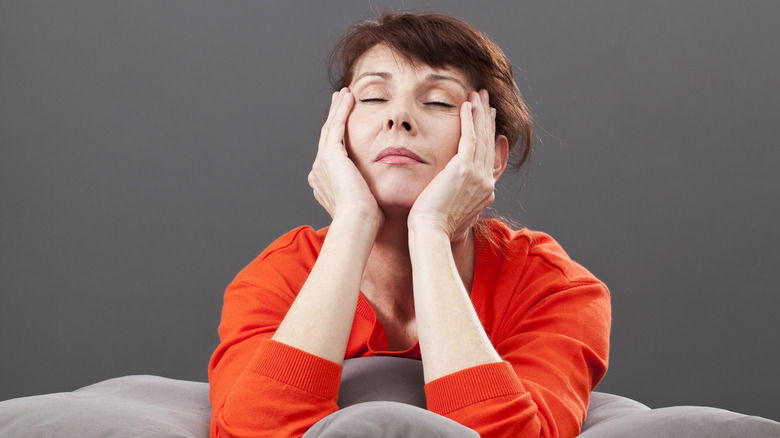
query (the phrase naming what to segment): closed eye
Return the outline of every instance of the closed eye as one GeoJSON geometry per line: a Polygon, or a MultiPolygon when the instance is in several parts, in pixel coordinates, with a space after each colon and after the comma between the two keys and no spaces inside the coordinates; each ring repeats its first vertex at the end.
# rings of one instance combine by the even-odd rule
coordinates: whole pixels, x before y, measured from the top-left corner
{"type": "Polygon", "coordinates": [[[387,100],[388,99],[380,98],[367,98],[365,99],[360,99],[358,100],[362,103],[367,103],[386,102],[387,100]]]}
{"type": "Polygon", "coordinates": [[[440,106],[444,108],[454,108],[455,106],[445,102],[435,101],[430,101],[432,102],[428,102],[424,103],[427,105],[434,106],[440,106]]]}

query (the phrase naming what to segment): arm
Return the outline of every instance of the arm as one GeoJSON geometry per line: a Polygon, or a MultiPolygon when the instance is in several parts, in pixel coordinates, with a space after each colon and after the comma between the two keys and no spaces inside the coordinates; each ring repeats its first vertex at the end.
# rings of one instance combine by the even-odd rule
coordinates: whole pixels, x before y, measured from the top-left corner
{"type": "Polygon", "coordinates": [[[362,272],[383,217],[364,180],[347,156],[343,142],[345,122],[353,104],[352,95],[346,89],[334,94],[328,119],[322,130],[317,156],[309,178],[315,197],[334,218],[320,249],[313,249],[303,240],[289,243],[301,247],[294,250],[282,243],[256,260],[250,279],[242,272],[226,291],[220,330],[221,344],[212,358],[210,369],[212,412],[211,436],[300,436],[314,423],[335,410],[341,368],[357,303],[362,272]]]}
{"type": "MultiPolygon", "coordinates": [[[[493,321],[490,316],[485,321],[497,350],[505,362],[474,367],[442,377],[425,386],[429,409],[476,430],[484,437],[573,437],[579,433],[587,411],[590,392],[604,375],[607,367],[610,316],[609,295],[605,286],[593,278],[576,278],[570,281],[562,277],[558,269],[532,257],[523,265],[524,277],[535,279],[512,284],[496,284],[491,291],[485,315],[496,315],[493,321]],[[492,303],[503,299],[502,294],[512,294],[511,301],[507,306],[492,303]]],[[[502,275],[511,276],[506,268],[502,275]]],[[[512,269],[521,267],[510,263],[512,269]]]]}
{"type": "Polygon", "coordinates": [[[501,362],[501,358],[491,344],[473,308],[457,267],[452,247],[474,247],[463,243],[473,239],[471,230],[480,212],[494,200],[494,183],[505,167],[507,150],[506,138],[502,136],[495,140],[495,110],[489,107],[487,91],[483,90],[479,93],[470,92],[468,101],[461,106],[461,138],[457,153],[420,195],[411,209],[408,221],[410,254],[413,270],[413,283],[418,332],[426,382],[473,366],[501,362]]]}
{"type": "Polygon", "coordinates": [[[331,215],[332,221],[320,255],[303,287],[273,338],[276,341],[302,350],[335,363],[342,364],[356,307],[362,275],[375,238],[381,224],[383,216],[364,179],[348,156],[344,143],[346,121],[354,103],[353,95],[345,88],[334,94],[328,119],[322,129],[318,154],[308,179],[315,197],[331,215]]]}
{"type": "Polygon", "coordinates": [[[330,226],[320,254],[307,280],[272,339],[278,342],[291,346],[340,365],[343,361],[357,303],[362,273],[375,236],[375,231],[365,225],[367,221],[362,215],[340,217],[333,220],[330,226]]]}
{"type": "MultiPolygon", "coordinates": [[[[484,437],[572,437],[578,434],[585,418],[590,393],[606,372],[608,353],[610,318],[609,294],[605,286],[567,257],[553,241],[545,236],[551,243],[528,245],[535,249],[526,252],[507,247],[493,253],[492,247],[482,253],[482,269],[474,282],[474,308],[480,309],[478,315],[502,361],[468,367],[428,382],[426,386],[428,409],[476,430],[484,437]],[[484,252],[492,254],[486,261],[484,252]]],[[[479,349],[465,342],[470,338],[458,339],[460,332],[453,332],[448,346],[450,355],[467,357],[479,349]]],[[[451,311],[451,300],[438,307],[451,311]]]]}
{"type": "Polygon", "coordinates": [[[220,343],[212,356],[209,368],[210,398],[212,409],[210,436],[243,436],[301,436],[313,422],[335,410],[341,370],[338,364],[275,341],[271,338],[295,300],[297,291],[301,289],[316,261],[324,240],[324,230],[316,233],[309,227],[302,227],[282,236],[237,275],[226,290],[219,329],[220,343]]]}
{"type": "MultiPolygon", "coordinates": [[[[489,337],[459,277],[453,252],[465,240],[463,229],[470,229],[479,211],[492,201],[493,184],[501,169],[501,145],[493,145],[494,132],[487,96],[483,94],[479,102],[471,97],[461,112],[461,142],[457,155],[416,200],[409,219],[409,240],[414,276],[415,303],[429,409],[477,430],[484,437],[516,436],[520,437],[573,436],[578,433],[586,412],[589,393],[605,372],[609,327],[609,301],[606,288],[589,275],[582,285],[561,278],[559,269],[554,267],[542,271],[546,277],[529,288],[512,285],[503,287],[518,296],[533,298],[526,307],[516,305],[494,310],[504,318],[489,337]],[[576,312],[580,309],[593,309],[595,317],[592,325],[576,312]]],[[[524,272],[535,271],[528,266],[518,264],[514,269],[524,272]]]]}
{"type": "Polygon", "coordinates": [[[498,362],[502,360],[491,343],[479,320],[456,267],[453,256],[449,237],[440,232],[418,230],[410,231],[410,251],[413,267],[413,278],[419,342],[424,364],[425,383],[455,372],[482,364],[498,362]]]}

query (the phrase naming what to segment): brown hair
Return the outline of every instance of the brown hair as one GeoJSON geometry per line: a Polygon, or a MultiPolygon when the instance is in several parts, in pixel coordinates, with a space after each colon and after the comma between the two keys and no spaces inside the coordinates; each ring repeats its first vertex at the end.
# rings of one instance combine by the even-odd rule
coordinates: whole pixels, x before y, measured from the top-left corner
{"type": "Polygon", "coordinates": [[[475,89],[486,89],[490,95],[490,105],[496,108],[496,135],[506,135],[509,145],[509,164],[519,168],[532,156],[533,121],[530,113],[513,78],[511,64],[500,48],[483,34],[463,21],[450,16],[434,13],[388,12],[375,19],[364,19],[352,25],[339,41],[328,56],[328,75],[334,91],[349,85],[352,80],[354,65],[364,53],[377,44],[385,44],[412,63],[421,63],[436,68],[448,67],[457,68],[464,72],[475,89]]]}

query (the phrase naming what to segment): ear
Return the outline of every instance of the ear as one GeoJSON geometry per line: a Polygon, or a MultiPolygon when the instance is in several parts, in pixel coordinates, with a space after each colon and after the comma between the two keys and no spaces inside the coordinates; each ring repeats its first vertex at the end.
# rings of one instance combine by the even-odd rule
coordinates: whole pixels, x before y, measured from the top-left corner
{"type": "Polygon", "coordinates": [[[502,174],[506,168],[508,160],[508,139],[504,135],[500,135],[496,138],[495,145],[494,161],[493,172],[493,176],[496,181],[502,174]]]}

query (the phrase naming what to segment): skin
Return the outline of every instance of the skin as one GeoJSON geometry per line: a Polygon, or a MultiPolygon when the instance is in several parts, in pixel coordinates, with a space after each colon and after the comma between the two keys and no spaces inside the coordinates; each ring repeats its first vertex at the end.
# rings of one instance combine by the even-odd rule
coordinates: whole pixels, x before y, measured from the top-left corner
{"type": "Polygon", "coordinates": [[[508,145],[505,136],[495,136],[495,110],[490,107],[487,90],[476,91],[457,68],[434,69],[425,65],[414,66],[385,46],[374,46],[356,62],[354,78],[349,87],[333,94],[328,118],[322,129],[318,152],[308,179],[316,199],[333,217],[322,251],[299,295],[275,334],[273,339],[340,364],[343,359],[360,291],[369,300],[386,332],[390,351],[408,349],[419,339],[426,382],[477,365],[501,361],[485,333],[470,302],[469,293],[474,272],[474,246],[473,227],[480,212],[494,200],[494,184],[506,167],[508,145]],[[387,147],[403,148],[415,154],[416,159],[394,155],[382,157],[387,147]]]}

